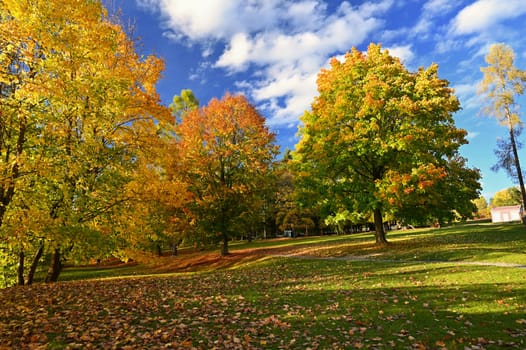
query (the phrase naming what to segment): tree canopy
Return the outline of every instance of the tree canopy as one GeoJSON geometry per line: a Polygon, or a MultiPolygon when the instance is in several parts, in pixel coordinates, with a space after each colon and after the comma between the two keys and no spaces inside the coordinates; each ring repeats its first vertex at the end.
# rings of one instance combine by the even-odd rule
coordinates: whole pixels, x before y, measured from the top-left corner
{"type": "MultiPolygon", "coordinates": [[[[466,142],[466,131],[456,127],[452,115],[461,107],[447,81],[439,78],[437,65],[411,72],[379,45],[371,44],[366,53],[353,48],[341,62],[333,58],[330,68],[321,70],[317,79],[319,95],[313,100],[312,109],[301,117],[300,140],[291,156],[287,151],[281,164],[274,161],[279,150],[264,118],[245,97],[228,94],[201,107],[191,90],[182,90],[168,107],[162,105],[155,86],[165,65],[159,57],[141,54],[119,20],[110,16],[100,0],[6,0],[0,1],[0,261],[11,269],[18,264],[18,284],[31,283],[38,261],[51,262],[47,280],[56,281],[66,259],[79,260],[112,255],[127,259],[137,250],[161,249],[162,244],[192,243],[221,245],[221,254],[228,254],[228,243],[232,238],[249,236],[261,228],[315,230],[322,232],[324,223],[343,230],[346,225],[374,220],[377,244],[387,243],[383,224],[386,218],[422,223],[447,221],[471,215],[480,187],[478,170],[469,168],[457,150],[466,142]],[[32,256],[29,266],[24,261],[32,256]]],[[[517,114],[499,112],[509,101],[495,104],[495,114],[512,121],[514,136],[520,131],[517,114]]],[[[501,166],[510,171],[509,143],[501,144],[501,166]]],[[[513,93],[523,93],[518,82],[513,93]]]]}
{"type": "Polygon", "coordinates": [[[143,56],[137,53],[133,43],[119,23],[109,17],[100,1],[83,0],[79,1],[55,0],[43,2],[7,0],[0,2],[0,87],[1,94],[0,171],[3,177],[0,186],[1,243],[23,258],[24,253],[35,251],[39,253],[42,247],[54,254],[48,279],[56,280],[65,256],[69,254],[88,255],[98,248],[105,249],[112,246],[105,238],[111,238],[112,216],[121,209],[121,204],[131,199],[121,190],[128,183],[137,159],[155,137],[158,123],[169,122],[169,110],[161,105],[154,86],[164,66],[162,60],[154,56],[143,56]]]}
{"type": "Polygon", "coordinates": [[[175,177],[179,177],[186,186],[189,201],[185,206],[185,215],[179,218],[188,223],[192,234],[201,234],[201,241],[222,242],[222,254],[228,254],[228,240],[242,233],[245,225],[252,215],[260,213],[264,186],[271,173],[271,165],[276,154],[275,137],[265,125],[265,120],[244,96],[235,96],[227,94],[220,100],[214,99],[205,107],[188,111],[176,129],[178,158],[172,168],[175,177]]]}
{"type": "Polygon", "coordinates": [[[452,115],[461,107],[447,81],[438,77],[438,66],[434,64],[427,68],[419,68],[417,72],[409,72],[400,61],[378,45],[371,44],[365,54],[354,47],[342,61],[333,58],[329,69],[322,69],[317,80],[319,94],[312,103],[312,110],[301,117],[300,139],[295,152],[298,176],[305,190],[322,194],[318,201],[332,204],[334,213],[340,207],[359,213],[372,213],[374,218],[376,241],[380,244],[386,243],[383,221],[383,213],[402,211],[409,203],[421,208],[434,208],[429,212],[437,217],[444,215],[438,209],[448,212],[478,197],[478,171],[466,167],[464,161],[458,154],[459,147],[467,142],[465,130],[457,128],[452,115]],[[455,204],[448,204],[442,190],[446,183],[454,194],[460,190],[464,193],[455,204]],[[466,187],[461,183],[463,178],[472,179],[466,187]]]}
{"type": "Polygon", "coordinates": [[[509,206],[522,204],[522,197],[520,189],[517,187],[509,187],[511,188],[504,189],[496,192],[490,201],[490,207],[509,206]]]}

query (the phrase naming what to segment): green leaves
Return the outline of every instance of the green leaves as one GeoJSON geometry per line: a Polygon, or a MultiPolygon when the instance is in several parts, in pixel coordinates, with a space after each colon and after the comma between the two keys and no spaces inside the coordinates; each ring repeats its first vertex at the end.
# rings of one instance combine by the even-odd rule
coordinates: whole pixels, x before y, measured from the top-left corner
{"type": "MultiPolygon", "coordinates": [[[[411,193],[422,202],[429,200],[429,193],[439,193],[436,186],[446,176],[454,173],[447,171],[448,159],[457,157],[459,147],[467,142],[465,130],[456,129],[452,115],[460,108],[459,102],[445,80],[439,79],[437,65],[421,68],[416,72],[409,72],[400,61],[378,45],[371,44],[365,54],[355,48],[345,56],[344,61],[332,60],[330,69],[321,71],[318,78],[318,95],[312,103],[312,112],[308,112],[302,117],[303,125],[300,130],[301,139],[296,148],[295,157],[299,182],[306,188],[313,185],[311,178],[316,178],[317,192],[326,194],[319,201],[328,200],[336,209],[365,214],[375,212],[375,226],[380,241],[384,241],[381,212],[395,214],[404,204],[406,195],[411,193]],[[409,176],[415,181],[404,181],[402,187],[399,180],[409,176]]],[[[457,172],[473,173],[474,179],[478,173],[466,168],[457,172]]],[[[479,185],[470,183],[475,198],[479,185]]],[[[443,216],[438,210],[431,210],[432,215],[443,216]]],[[[457,205],[463,206],[464,197],[457,205]]],[[[456,208],[448,207],[445,212],[456,208]]]]}

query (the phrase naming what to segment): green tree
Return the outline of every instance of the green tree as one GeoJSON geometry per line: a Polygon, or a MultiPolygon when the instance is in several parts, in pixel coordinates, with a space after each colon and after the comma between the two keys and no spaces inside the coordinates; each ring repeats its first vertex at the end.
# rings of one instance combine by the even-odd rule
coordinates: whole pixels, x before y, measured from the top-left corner
{"type": "Polygon", "coordinates": [[[495,193],[493,198],[491,198],[490,203],[490,207],[508,206],[513,205],[522,204],[522,194],[519,188],[515,187],[509,187],[511,188],[504,189],[495,193]]]}
{"type": "MultiPolygon", "coordinates": [[[[419,177],[407,178],[407,183],[398,185],[404,190],[396,189],[391,195],[390,199],[395,201],[396,205],[392,209],[392,215],[402,221],[416,225],[432,225],[437,224],[441,225],[458,220],[472,218],[476,208],[472,200],[479,196],[480,186],[480,173],[478,169],[469,169],[464,158],[457,155],[455,157],[443,159],[441,163],[444,173],[437,176],[433,185],[426,187],[421,181],[419,177]]],[[[437,170],[430,169],[429,172],[437,170]]]]}
{"type": "Polygon", "coordinates": [[[287,149],[284,154],[283,158],[276,166],[277,179],[274,205],[275,209],[275,220],[277,227],[280,231],[291,230],[297,233],[302,232],[306,235],[313,233],[317,229],[317,233],[321,233],[320,222],[319,217],[316,213],[316,206],[303,206],[297,197],[298,193],[295,183],[292,165],[292,152],[287,149]]]}
{"type": "Polygon", "coordinates": [[[483,79],[479,87],[479,93],[486,97],[488,104],[482,111],[486,114],[495,117],[500,124],[508,127],[509,137],[509,141],[503,141],[499,142],[497,151],[495,152],[499,159],[497,165],[492,169],[497,170],[501,168],[505,169],[509,176],[514,180],[518,181],[522,198],[522,202],[526,204],[526,192],[518,152],[520,144],[516,139],[522,129],[523,125],[519,113],[519,107],[515,99],[524,93],[524,88],[526,81],[526,71],[520,70],[514,66],[514,52],[511,47],[502,43],[498,43],[491,46],[488,54],[485,59],[488,66],[480,68],[483,74],[483,79]]]}
{"type": "Polygon", "coordinates": [[[301,139],[296,147],[295,156],[298,177],[306,191],[323,194],[317,201],[336,203],[333,213],[339,212],[338,208],[345,209],[352,213],[373,213],[377,245],[387,243],[383,226],[383,214],[404,206],[404,198],[410,195],[425,199],[431,192],[438,193],[436,186],[443,179],[448,177],[448,160],[458,157],[458,148],[467,142],[465,130],[456,128],[452,114],[461,108],[446,80],[439,79],[437,64],[413,73],[408,71],[398,59],[391,56],[378,45],[371,44],[365,54],[355,48],[346,54],[343,63],[333,58],[330,69],[322,69],[317,80],[319,94],[312,104],[312,111],[304,113],[300,130],[301,139]]]}
{"type": "Polygon", "coordinates": [[[180,95],[174,95],[172,103],[170,106],[173,115],[175,119],[176,123],[180,123],[184,114],[194,109],[199,108],[199,100],[195,96],[192,90],[188,89],[182,89],[180,95]]]}
{"type": "Polygon", "coordinates": [[[179,217],[192,227],[193,234],[198,233],[200,242],[222,243],[221,254],[228,255],[228,240],[242,233],[253,212],[261,212],[262,192],[261,186],[271,174],[272,163],[277,151],[274,134],[270,133],[265,125],[265,120],[243,96],[233,96],[228,94],[221,100],[213,99],[207,106],[189,111],[176,129],[178,140],[178,156],[172,168],[187,186],[185,191],[190,194],[185,216],[179,217]]]}

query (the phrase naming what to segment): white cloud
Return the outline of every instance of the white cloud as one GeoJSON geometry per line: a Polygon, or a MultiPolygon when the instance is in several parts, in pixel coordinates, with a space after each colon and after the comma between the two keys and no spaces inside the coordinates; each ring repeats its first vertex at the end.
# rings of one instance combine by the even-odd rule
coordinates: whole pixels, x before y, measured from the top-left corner
{"type": "Polygon", "coordinates": [[[462,9],[453,20],[452,25],[452,30],[454,34],[459,35],[478,33],[489,30],[492,26],[504,20],[515,18],[526,13],[526,5],[524,0],[479,0],[462,9]]]}
{"type": "Polygon", "coordinates": [[[473,83],[459,84],[451,87],[455,90],[455,94],[459,99],[464,110],[474,110],[478,111],[483,104],[483,100],[482,96],[478,95],[477,92],[479,81],[473,83]]]}
{"type": "Polygon", "coordinates": [[[423,9],[427,17],[437,16],[448,12],[453,8],[454,4],[455,3],[449,0],[429,0],[424,4],[423,9]]]}
{"type": "Polygon", "coordinates": [[[452,87],[457,95],[462,96],[471,95],[477,92],[477,85],[475,84],[459,84],[452,87]]]}
{"type": "Polygon", "coordinates": [[[409,45],[399,46],[395,46],[386,48],[392,56],[395,56],[399,58],[404,63],[408,63],[413,59],[414,55],[414,54],[411,48],[411,47],[410,43],[409,45]]]}
{"type": "MultiPolygon", "coordinates": [[[[259,32],[252,36],[245,34],[238,34],[232,37],[226,49],[217,61],[215,66],[234,71],[243,71],[251,65],[257,66],[263,76],[256,82],[249,94],[255,101],[266,106],[269,113],[269,124],[289,124],[309,108],[316,91],[316,78],[319,70],[331,55],[348,51],[351,47],[361,44],[368,35],[381,26],[381,21],[375,17],[368,16],[376,10],[383,11],[389,7],[391,0],[354,8],[347,2],[342,3],[334,15],[322,16],[318,13],[316,17],[317,26],[313,27],[311,22],[310,28],[300,28],[259,32]],[[282,104],[275,102],[281,99],[282,104]]],[[[307,1],[301,8],[300,3],[296,3],[294,9],[290,13],[301,15],[304,23],[304,13],[313,11],[315,6],[319,9],[324,7],[307,1]]]]}
{"type": "MultiPolygon", "coordinates": [[[[294,1],[270,0],[135,0],[143,6],[153,8],[161,14],[167,36],[179,41],[183,38],[188,44],[206,42],[208,46],[202,48],[202,57],[212,59],[210,40],[225,45],[213,67],[227,70],[232,73],[250,73],[249,78],[245,74],[239,86],[268,114],[269,124],[286,125],[296,122],[298,117],[307,109],[316,93],[316,77],[320,69],[330,56],[343,53],[364,42],[368,36],[383,25],[381,17],[394,5],[394,0],[367,1],[356,7],[348,1],[342,2],[329,14],[327,2],[322,0],[298,0],[294,1]]],[[[412,59],[411,47],[407,45],[393,48],[404,59],[412,59]]]]}
{"type": "Polygon", "coordinates": [[[217,66],[222,67],[228,67],[233,70],[241,70],[245,69],[247,64],[250,59],[249,55],[250,56],[252,49],[253,44],[245,33],[240,33],[233,36],[230,42],[229,49],[223,53],[216,64],[217,66]]]}
{"type": "Polygon", "coordinates": [[[470,141],[474,139],[479,136],[480,132],[472,131],[468,131],[467,138],[470,141]]]}
{"type": "Polygon", "coordinates": [[[136,0],[139,6],[160,12],[163,18],[165,27],[176,34],[187,37],[191,40],[207,39],[212,38],[219,40],[228,40],[238,33],[254,33],[267,30],[281,24],[286,24],[294,28],[307,28],[317,25],[317,19],[320,13],[324,13],[326,6],[324,2],[317,0],[290,1],[272,0],[172,0],[136,0]]]}

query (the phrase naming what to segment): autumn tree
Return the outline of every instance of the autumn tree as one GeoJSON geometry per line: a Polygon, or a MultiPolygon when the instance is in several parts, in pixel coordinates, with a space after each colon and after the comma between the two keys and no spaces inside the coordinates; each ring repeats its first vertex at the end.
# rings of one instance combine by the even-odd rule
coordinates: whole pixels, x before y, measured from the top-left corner
{"type": "Polygon", "coordinates": [[[142,151],[145,155],[137,160],[133,179],[127,187],[135,201],[126,204],[126,208],[123,212],[123,217],[130,216],[123,221],[122,233],[128,236],[120,250],[121,255],[130,256],[137,260],[150,259],[149,252],[154,248],[159,255],[166,245],[171,245],[173,255],[177,254],[177,246],[182,243],[189,243],[184,231],[188,225],[184,208],[189,199],[179,171],[180,160],[177,148],[179,138],[176,133],[176,128],[182,121],[185,115],[191,111],[199,108],[199,102],[192,90],[182,89],[180,95],[175,95],[169,107],[171,112],[172,122],[158,125],[156,137],[152,138],[150,147],[142,151]],[[128,216],[125,212],[135,213],[128,216]]]}
{"type": "Polygon", "coordinates": [[[475,214],[477,218],[488,218],[490,214],[489,209],[488,202],[484,196],[480,196],[479,198],[472,200],[475,205],[477,209],[475,214]]]}
{"type": "Polygon", "coordinates": [[[433,186],[422,187],[419,183],[420,177],[406,178],[407,182],[402,181],[399,185],[404,190],[396,189],[390,193],[390,200],[394,205],[390,211],[398,220],[415,225],[442,225],[456,221],[462,221],[473,217],[476,207],[472,200],[477,198],[481,187],[479,182],[480,176],[478,169],[471,169],[467,167],[465,158],[458,156],[451,158],[442,159],[441,165],[445,175],[436,177],[433,186]],[[415,190],[407,190],[412,187],[415,190]]]}
{"type": "Polygon", "coordinates": [[[321,234],[320,217],[316,210],[318,208],[314,205],[302,205],[302,202],[298,200],[294,175],[294,171],[292,159],[292,153],[288,148],[284,153],[282,159],[276,163],[275,169],[276,175],[276,182],[273,205],[274,211],[274,219],[277,227],[282,233],[285,229],[299,232],[303,232],[307,235],[311,233],[321,234]]]}
{"type": "Polygon", "coordinates": [[[17,156],[4,164],[10,157],[2,157],[1,165],[11,180],[3,183],[8,185],[5,191],[9,197],[3,208],[3,242],[23,253],[30,244],[30,236],[37,243],[38,249],[44,245],[53,255],[48,277],[48,281],[56,281],[66,254],[88,255],[107,243],[101,234],[111,232],[111,217],[129,198],[126,191],[121,190],[129,181],[141,150],[148,146],[160,123],[169,121],[168,109],[161,106],[154,86],[163,67],[162,61],[154,56],[143,57],[135,51],[134,44],[117,21],[109,17],[100,1],[84,0],[80,1],[56,0],[43,2],[7,0],[0,2],[2,31],[0,35],[1,60],[12,68],[2,70],[2,115],[10,116],[12,131],[6,152],[17,156]],[[24,225],[19,221],[24,217],[28,217],[24,225]],[[18,228],[19,234],[9,228],[18,228]]]}
{"type": "Polygon", "coordinates": [[[185,207],[186,213],[178,219],[189,223],[188,234],[198,237],[200,242],[222,243],[221,254],[228,254],[228,242],[231,238],[241,235],[251,214],[261,211],[261,185],[270,173],[272,162],[277,150],[274,142],[275,136],[265,127],[265,120],[244,96],[235,96],[227,94],[221,100],[213,99],[207,106],[189,111],[177,127],[178,147],[178,156],[172,169],[186,185],[186,191],[191,194],[190,200],[185,207]]]}
{"type": "Polygon", "coordinates": [[[504,169],[512,179],[518,181],[522,199],[522,203],[526,203],[526,192],[518,152],[520,145],[517,139],[522,129],[523,125],[522,121],[519,115],[519,107],[516,101],[516,97],[523,94],[526,81],[526,71],[520,70],[514,66],[514,52],[511,47],[502,43],[491,45],[488,55],[484,58],[488,66],[480,68],[483,74],[483,79],[479,87],[479,93],[485,95],[488,105],[482,110],[486,114],[495,117],[501,125],[507,127],[509,134],[509,140],[502,140],[498,142],[498,148],[495,152],[498,158],[498,163],[492,168],[495,170],[504,169]]]}
{"type": "Polygon", "coordinates": [[[509,187],[511,188],[504,189],[496,192],[490,201],[490,208],[502,206],[518,205],[522,204],[522,195],[520,189],[517,187],[509,187]]]}
{"type": "Polygon", "coordinates": [[[177,247],[184,237],[180,223],[173,219],[182,212],[185,204],[190,200],[187,196],[185,184],[181,182],[181,177],[170,168],[179,162],[174,125],[166,123],[159,127],[158,135],[151,138],[149,147],[141,149],[140,156],[136,159],[132,179],[124,189],[133,200],[123,204],[118,217],[115,221],[119,222],[119,230],[122,244],[119,248],[119,255],[125,258],[131,258],[138,260],[152,258],[150,253],[154,248],[159,254],[164,246],[170,245],[174,253],[178,252],[177,247]]]}
{"type": "MultiPolygon", "coordinates": [[[[306,191],[323,194],[317,202],[335,203],[333,211],[338,212],[338,208],[346,209],[352,213],[373,214],[377,245],[387,243],[383,223],[384,213],[403,208],[405,202],[404,197],[411,195],[413,204],[426,205],[425,199],[432,191],[437,201],[439,192],[436,186],[451,175],[449,161],[458,158],[458,148],[466,142],[466,131],[456,127],[452,115],[461,107],[447,81],[438,77],[438,67],[434,64],[427,68],[419,68],[417,72],[409,72],[400,61],[378,45],[371,44],[365,54],[355,48],[345,55],[343,62],[333,58],[328,69],[322,69],[317,80],[319,94],[314,100],[311,111],[301,117],[300,139],[295,152],[298,179],[306,191]]],[[[478,196],[476,188],[461,199],[470,201],[478,196]]],[[[477,179],[477,172],[471,173],[459,159],[455,164],[477,179]]]]}

